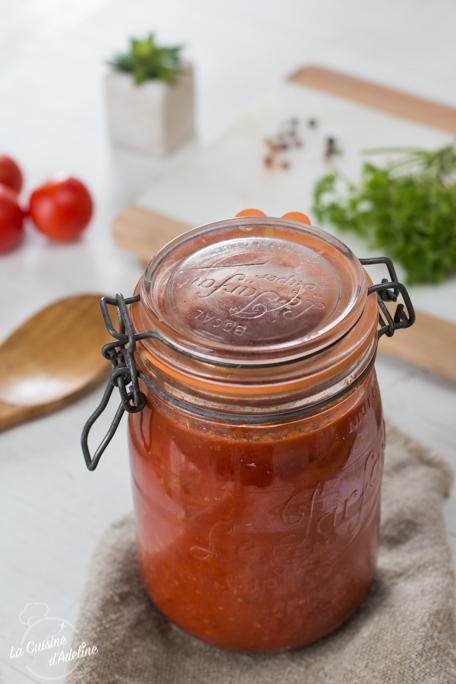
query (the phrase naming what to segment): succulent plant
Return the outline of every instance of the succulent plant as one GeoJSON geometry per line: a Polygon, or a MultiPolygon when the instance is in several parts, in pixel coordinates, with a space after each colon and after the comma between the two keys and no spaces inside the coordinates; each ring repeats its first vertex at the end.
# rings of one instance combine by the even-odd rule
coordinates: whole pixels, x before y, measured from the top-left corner
{"type": "Polygon", "coordinates": [[[134,38],[130,39],[130,49],[128,52],[116,55],[113,59],[108,62],[114,69],[132,74],[134,82],[138,85],[149,79],[157,79],[162,80],[168,83],[172,82],[181,71],[182,66],[179,54],[183,46],[169,47],[161,47],[156,44],[153,34],[149,34],[146,38],[142,40],[134,38]]]}

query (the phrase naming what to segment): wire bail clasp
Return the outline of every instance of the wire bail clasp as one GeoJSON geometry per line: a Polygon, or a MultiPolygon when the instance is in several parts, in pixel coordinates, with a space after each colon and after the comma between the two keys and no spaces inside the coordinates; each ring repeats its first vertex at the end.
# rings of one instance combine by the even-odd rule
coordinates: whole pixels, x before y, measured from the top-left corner
{"type": "Polygon", "coordinates": [[[115,298],[103,297],[100,302],[101,311],[106,328],[114,340],[103,346],[102,355],[111,362],[112,370],[107,386],[100,404],[87,421],[83,429],[81,440],[82,449],[87,467],[90,471],[95,470],[102,455],[115,433],[125,410],[129,413],[135,413],[141,411],[146,403],[146,396],[139,390],[138,375],[134,360],[134,353],[136,349],[137,336],[135,336],[132,324],[126,306],[140,301],[140,294],[126,299],[121,294],[117,294],[115,298]],[[95,453],[92,458],[88,446],[88,438],[91,427],[106,408],[115,387],[119,389],[121,401],[114,418],[108,431],[95,453]],[[108,310],[108,305],[116,307],[119,325],[119,330],[114,329],[108,310]]]}
{"type": "Polygon", "coordinates": [[[378,331],[378,340],[385,334],[389,337],[393,336],[395,331],[402,328],[409,328],[415,321],[415,311],[406,287],[398,281],[395,269],[391,260],[386,257],[376,257],[372,258],[358,259],[363,266],[378,264],[386,264],[390,278],[390,280],[383,278],[381,283],[373,285],[368,288],[368,295],[376,293],[379,309],[379,322],[381,327],[378,331]],[[396,309],[393,317],[384,302],[396,302],[400,293],[404,303],[398,303],[396,309]]]}

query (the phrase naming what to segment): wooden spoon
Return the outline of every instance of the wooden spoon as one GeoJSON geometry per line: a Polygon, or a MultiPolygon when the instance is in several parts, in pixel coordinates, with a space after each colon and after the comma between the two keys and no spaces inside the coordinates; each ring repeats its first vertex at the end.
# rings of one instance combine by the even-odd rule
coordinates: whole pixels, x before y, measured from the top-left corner
{"type": "Polygon", "coordinates": [[[62,299],[49,305],[27,320],[8,337],[0,346],[0,431],[62,407],[92,388],[109,374],[111,367],[109,363],[101,354],[101,347],[112,339],[104,326],[99,304],[102,295],[83,294],[62,299]]]}

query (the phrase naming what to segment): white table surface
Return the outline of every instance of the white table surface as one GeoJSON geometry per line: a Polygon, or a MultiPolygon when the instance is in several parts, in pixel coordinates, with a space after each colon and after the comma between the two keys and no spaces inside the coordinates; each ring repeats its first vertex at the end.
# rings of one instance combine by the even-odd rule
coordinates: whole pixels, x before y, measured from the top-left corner
{"type": "MultiPolygon", "coordinates": [[[[317,63],[456,106],[454,75],[456,63],[456,6],[449,0],[424,3],[419,0],[374,2],[363,0],[281,0],[226,0],[218,2],[207,0],[115,0],[87,20],[0,73],[0,150],[17,158],[26,173],[26,191],[61,170],[85,180],[93,192],[97,211],[90,228],[77,245],[52,245],[30,230],[22,247],[0,259],[0,337],[4,337],[26,317],[54,299],[79,292],[131,293],[142,272],[135,258],[113,246],[110,236],[110,224],[116,213],[186,156],[184,151],[163,162],[113,150],[108,142],[104,116],[102,82],[105,60],[125,45],[127,37],[155,29],[161,42],[187,44],[187,56],[194,61],[197,71],[198,123],[201,141],[209,141],[258,97],[300,65],[317,63]]],[[[21,641],[24,628],[17,618],[28,602],[46,602],[51,612],[74,623],[87,563],[96,539],[110,522],[132,507],[126,449],[126,422],[122,426],[94,475],[85,470],[79,444],[81,427],[100,399],[101,388],[64,410],[0,434],[0,527],[1,531],[0,600],[0,678],[13,684],[37,681],[10,657],[11,646],[21,641]]],[[[380,356],[377,365],[386,416],[456,466],[456,384],[404,363],[380,356]]],[[[445,509],[449,539],[456,559],[456,498],[451,498],[445,509]]]]}

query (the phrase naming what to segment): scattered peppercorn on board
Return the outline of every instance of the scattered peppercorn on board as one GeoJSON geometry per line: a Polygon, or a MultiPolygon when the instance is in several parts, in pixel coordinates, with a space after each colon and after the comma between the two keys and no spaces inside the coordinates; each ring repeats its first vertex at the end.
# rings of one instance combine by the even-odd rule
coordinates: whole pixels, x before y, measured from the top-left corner
{"type": "MultiPolygon", "coordinates": [[[[167,242],[191,227],[233,216],[242,208],[255,207],[272,216],[280,216],[289,211],[304,211],[311,216],[312,192],[315,181],[332,169],[337,169],[354,180],[358,179],[364,157],[359,152],[374,147],[408,146],[436,148],[449,142],[456,131],[456,110],[318,67],[307,67],[295,72],[286,82],[277,86],[250,109],[213,143],[198,149],[174,172],[161,180],[115,218],[113,229],[114,240],[120,246],[136,254],[145,264],[167,242]]],[[[415,326],[405,334],[381,341],[381,351],[452,379],[456,381],[456,277],[438,286],[425,285],[410,288],[411,297],[418,311],[415,326]]],[[[360,258],[372,255],[363,241],[350,233],[340,233],[327,226],[320,226],[336,233],[360,258]]],[[[369,271],[376,282],[386,275],[379,267],[369,271]]],[[[405,275],[399,266],[397,275],[403,280],[405,275]]]]}

